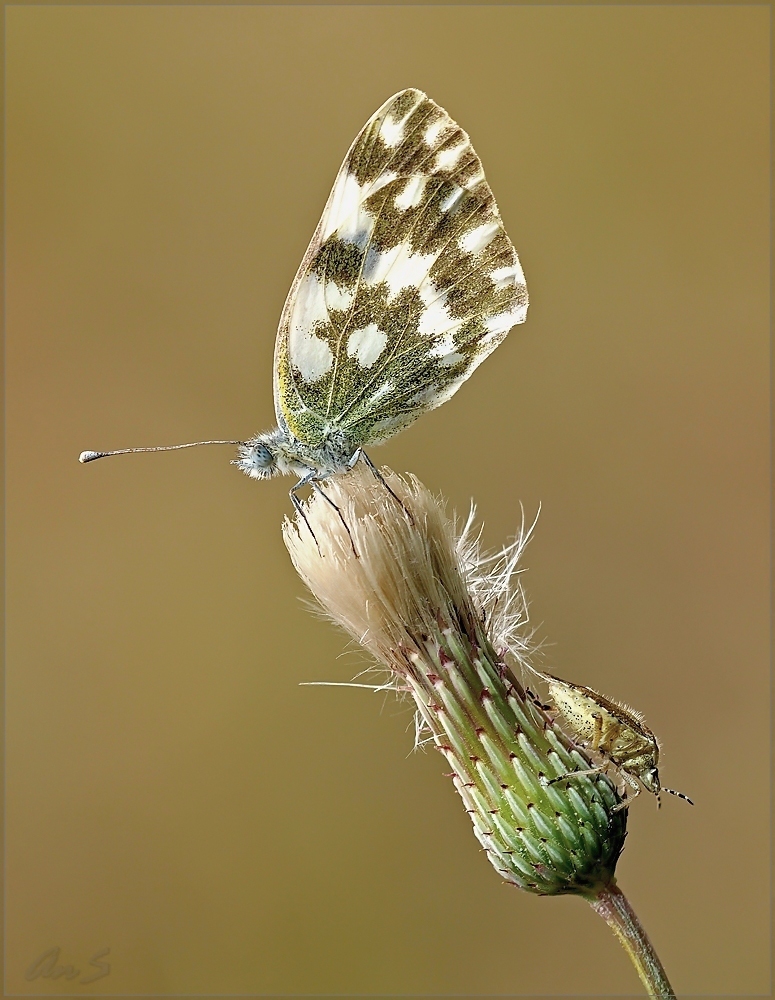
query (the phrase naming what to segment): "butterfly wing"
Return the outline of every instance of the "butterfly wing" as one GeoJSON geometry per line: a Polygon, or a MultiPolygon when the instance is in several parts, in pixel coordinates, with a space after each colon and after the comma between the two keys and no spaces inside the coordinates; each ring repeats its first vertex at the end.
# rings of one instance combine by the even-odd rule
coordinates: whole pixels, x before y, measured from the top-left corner
{"type": "Polygon", "coordinates": [[[427,411],[448,400],[515,324],[525,320],[528,300],[521,265],[505,230],[480,162],[466,133],[424,93],[410,89],[393,96],[372,116],[355,139],[341,167],[321,219],[293,283],[281,317],[275,352],[275,405],[278,418],[299,441],[315,448],[336,433],[352,448],[384,440],[427,411]]]}

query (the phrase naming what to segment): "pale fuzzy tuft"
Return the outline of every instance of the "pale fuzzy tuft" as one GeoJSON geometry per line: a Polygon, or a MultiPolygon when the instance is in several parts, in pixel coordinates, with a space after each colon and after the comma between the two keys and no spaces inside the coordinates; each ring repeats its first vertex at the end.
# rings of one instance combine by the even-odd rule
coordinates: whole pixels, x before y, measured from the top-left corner
{"type": "Polygon", "coordinates": [[[413,476],[405,480],[387,471],[384,478],[410,512],[412,519],[371,471],[361,466],[347,474],[326,481],[323,487],[329,500],[341,510],[342,518],[326,499],[314,493],[303,507],[310,526],[286,520],[282,531],[295,568],[328,613],[362,645],[383,663],[389,663],[394,650],[415,644],[413,638],[437,627],[437,610],[454,610],[472,620],[478,615],[465,586],[451,524],[429,492],[413,476]]]}
{"type": "Polygon", "coordinates": [[[513,541],[494,553],[488,553],[481,547],[481,529],[475,530],[475,506],[472,504],[467,520],[457,540],[457,549],[469,591],[473,594],[487,621],[490,638],[497,650],[506,651],[514,657],[522,667],[530,667],[530,660],[539,650],[540,644],[535,641],[534,631],[529,629],[529,606],[520,578],[522,571],[520,562],[537,523],[538,514],[527,527],[523,508],[520,527],[513,541]]]}
{"type": "Polygon", "coordinates": [[[524,662],[533,648],[525,597],[519,582],[517,565],[534,525],[526,530],[524,524],[515,540],[493,556],[482,552],[479,533],[474,532],[474,507],[461,531],[445,513],[443,507],[414,476],[404,478],[383,469],[386,482],[403,503],[404,509],[370,470],[360,466],[349,473],[327,481],[323,487],[330,502],[314,493],[304,507],[308,522],[286,520],[282,532],[296,570],[330,616],[380,661],[388,666],[396,649],[415,649],[415,638],[438,628],[439,618],[459,621],[469,636],[482,631],[493,645],[524,662]],[[342,511],[341,519],[332,503],[342,511]]]}

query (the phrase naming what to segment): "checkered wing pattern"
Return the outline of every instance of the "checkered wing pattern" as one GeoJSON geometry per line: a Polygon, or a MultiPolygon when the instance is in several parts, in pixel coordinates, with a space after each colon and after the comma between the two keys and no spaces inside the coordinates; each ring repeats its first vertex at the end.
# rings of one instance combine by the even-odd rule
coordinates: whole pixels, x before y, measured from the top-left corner
{"type": "Polygon", "coordinates": [[[320,222],[293,283],[281,317],[275,353],[275,404],[278,418],[301,443],[314,448],[335,434],[354,448],[384,440],[451,397],[515,324],[525,320],[528,301],[522,269],[468,135],[432,99],[411,88],[393,96],[372,116],[355,139],[339,171],[320,222]]]}

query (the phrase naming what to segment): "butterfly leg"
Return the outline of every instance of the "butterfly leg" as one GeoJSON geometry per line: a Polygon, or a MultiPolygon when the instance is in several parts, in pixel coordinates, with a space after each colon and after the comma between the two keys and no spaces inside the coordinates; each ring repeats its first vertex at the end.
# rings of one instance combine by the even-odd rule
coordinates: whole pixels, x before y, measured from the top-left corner
{"type": "Polygon", "coordinates": [[[363,459],[376,478],[385,488],[396,501],[402,509],[409,519],[410,523],[414,524],[414,519],[411,513],[386,481],[380,472],[362,448],[358,448],[350,461],[351,468],[355,465],[359,459],[363,459]]]}
{"type": "Polygon", "coordinates": [[[289,491],[289,496],[295,510],[307,526],[321,556],[322,557],[320,546],[299,499],[296,492],[299,488],[312,482],[312,476],[309,475],[301,478],[289,491]]]}
{"type": "Polygon", "coordinates": [[[356,558],[360,558],[356,547],[349,527],[343,515],[341,510],[334,502],[324,491],[316,479],[310,479],[309,484],[315,491],[319,495],[335,510],[344,527],[347,532],[353,552],[356,558]]]}

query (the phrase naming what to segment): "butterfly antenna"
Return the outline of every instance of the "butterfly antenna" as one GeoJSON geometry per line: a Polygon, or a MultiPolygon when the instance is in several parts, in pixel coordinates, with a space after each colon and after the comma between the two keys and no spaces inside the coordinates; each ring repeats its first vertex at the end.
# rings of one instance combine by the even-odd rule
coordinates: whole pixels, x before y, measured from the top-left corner
{"type": "Polygon", "coordinates": [[[673,789],[664,787],[661,790],[669,793],[673,795],[682,799],[691,805],[694,805],[694,803],[689,797],[682,793],[673,789]]]}
{"type": "Polygon", "coordinates": [[[245,442],[231,440],[208,440],[181,444],[172,446],[142,447],[117,450],[107,452],[95,451],[83,451],[79,457],[79,462],[85,464],[106,457],[125,454],[144,452],[158,452],[184,449],[204,445],[240,445],[245,442]]]}

